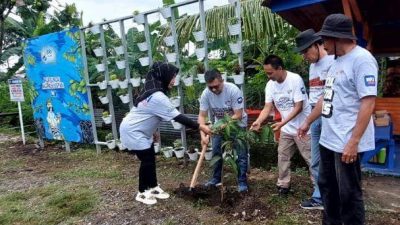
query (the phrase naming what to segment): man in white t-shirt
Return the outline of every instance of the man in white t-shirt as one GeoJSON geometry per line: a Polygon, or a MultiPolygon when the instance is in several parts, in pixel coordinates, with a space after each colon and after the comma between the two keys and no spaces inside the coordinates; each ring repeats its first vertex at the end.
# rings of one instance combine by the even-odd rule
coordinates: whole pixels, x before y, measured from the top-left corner
{"type": "MultiPolygon", "coordinates": [[[[312,108],[314,108],[318,100],[323,94],[323,90],[327,72],[334,60],[333,56],[328,55],[323,45],[322,38],[315,34],[314,29],[309,29],[300,33],[296,38],[296,42],[297,46],[296,51],[302,54],[303,58],[307,61],[311,63],[309,71],[309,101],[312,108]]],[[[319,143],[321,131],[321,118],[319,118],[311,124],[311,164],[310,169],[312,173],[314,188],[314,190],[311,198],[303,201],[300,206],[305,209],[316,209],[323,210],[322,200],[319,188],[317,183],[318,179],[320,155],[319,152],[319,143]]]]}
{"type": "MultiPolygon", "coordinates": [[[[223,118],[227,114],[231,116],[231,118],[239,121],[239,125],[245,129],[247,124],[247,115],[244,109],[243,95],[240,89],[234,84],[228,82],[224,82],[220,73],[218,70],[210,70],[205,73],[205,79],[207,84],[207,88],[203,92],[200,99],[200,110],[198,118],[198,123],[203,126],[206,122],[207,114],[209,110],[216,121],[223,118]]],[[[237,163],[239,171],[238,172],[238,192],[248,192],[247,175],[246,175],[248,164],[248,149],[244,146],[234,142],[234,147],[238,155],[237,163]]],[[[206,186],[216,186],[221,183],[222,159],[219,159],[215,165],[212,178],[206,184],[206,186]]],[[[224,140],[222,135],[212,135],[212,146],[213,156],[217,155],[222,157],[222,143],[224,140]]],[[[210,139],[201,131],[202,141],[202,145],[207,145],[210,139]]]]}
{"type": "Polygon", "coordinates": [[[282,195],[287,195],[290,190],[290,167],[291,159],[295,152],[297,147],[300,153],[309,167],[310,165],[310,137],[303,139],[298,138],[297,131],[301,124],[311,111],[311,106],[309,105],[305,87],[302,78],[297,74],[291,72],[284,69],[283,61],[279,56],[271,55],[264,60],[264,69],[269,79],[265,89],[265,105],[259,116],[250,128],[253,130],[259,130],[262,123],[268,116],[275,104],[282,117],[282,121],[272,125],[273,130],[281,132],[279,141],[278,152],[278,162],[279,174],[277,184],[278,192],[282,195]]]}
{"type": "Polygon", "coordinates": [[[310,115],[299,130],[299,136],[303,135],[309,128],[310,124],[320,115],[322,115],[322,129],[320,141],[320,170],[318,182],[323,200],[324,210],[323,224],[336,225],[365,225],[365,212],[362,192],[360,162],[359,158],[361,153],[375,148],[374,129],[372,117],[377,93],[377,80],[378,66],[374,57],[365,49],[357,45],[355,41],[357,39],[352,32],[353,25],[351,19],[342,14],[332,14],[326,18],[321,30],[316,34],[323,38],[325,48],[330,55],[334,55],[336,59],[330,68],[328,72],[323,95],[310,115]]]}

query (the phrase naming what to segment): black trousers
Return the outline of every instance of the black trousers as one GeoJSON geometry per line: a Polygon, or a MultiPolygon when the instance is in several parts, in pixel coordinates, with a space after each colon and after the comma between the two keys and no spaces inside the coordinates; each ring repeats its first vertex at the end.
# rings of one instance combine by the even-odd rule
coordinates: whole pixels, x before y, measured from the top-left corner
{"type": "Polygon", "coordinates": [[[149,149],[141,150],[133,150],[128,152],[136,154],[138,158],[141,162],[139,170],[139,192],[143,192],[148,189],[155,187],[158,185],[156,172],[155,157],[154,146],[152,145],[149,149]]]}
{"type": "Polygon", "coordinates": [[[357,161],[353,163],[347,164],[341,161],[342,154],[330,150],[321,145],[320,146],[320,158],[319,178],[318,182],[324,206],[323,225],[365,225],[365,211],[361,183],[360,154],[357,161]]]}

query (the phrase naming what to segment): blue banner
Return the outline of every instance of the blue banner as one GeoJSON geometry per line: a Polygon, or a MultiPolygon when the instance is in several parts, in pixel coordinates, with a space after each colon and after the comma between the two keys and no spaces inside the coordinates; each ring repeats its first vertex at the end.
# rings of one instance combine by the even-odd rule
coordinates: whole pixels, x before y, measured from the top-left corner
{"type": "Polygon", "coordinates": [[[27,40],[25,44],[24,53],[24,63],[29,81],[29,92],[32,98],[32,104],[36,128],[39,135],[43,138],[53,140],[62,140],[74,142],[91,143],[93,142],[92,126],[90,118],[90,114],[83,64],[81,53],[80,38],[80,32],[79,28],[75,27],[68,30],[49,34],[27,40]]]}

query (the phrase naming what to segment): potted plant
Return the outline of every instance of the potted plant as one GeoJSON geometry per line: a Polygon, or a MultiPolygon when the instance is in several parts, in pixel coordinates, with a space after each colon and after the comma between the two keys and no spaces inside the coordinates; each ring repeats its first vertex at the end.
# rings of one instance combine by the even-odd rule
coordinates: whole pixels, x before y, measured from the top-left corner
{"type": "Polygon", "coordinates": [[[234,80],[234,83],[240,85],[244,83],[244,72],[241,71],[241,68],[239,64],[237,62],[235,65],[234,63],[233,70],[233,74],[232,76],[234,80]]]}
{"type": "Polygon", "coordinates": [[[118,76],[119,80],[118,84],[121,89],[126,89],[128,86],[129,81],[128,80],[124,74],[122,76],[122,74],[118,76]]]}
{"type": "Polygon", "coordinates": [[[140,85],[141,78],[139,72],[135,69],[130,70],[132,71],[132,78],[130,78],[130,81],[133,87],[139,87],[140,85]]]}
{"type": "Polygon", "coordinates": [[[205,40],[205,36],[203,31],[201,30],[201,26],[200,29],[196,31],[195,31],[192,33],[196,42],[201,42],[205,40]]]}
{"type": "Polygon", "coordinates": [[[118,90],[117,94],[121,100],[123,104],[129,103],[129,97],[128,90],[126,89],[119,89],[119,92],[118,90]]]}
{"type": "Polygon", "coordinates": [[[198,79],[200,83],[205,83],[205,79],[204,76],[205,72],[205,68],[203,63],[198,63],[196,67],[197,75],[197,79],[198,79]]]}
{"type": "Polygon", "coordinates": [[[144,56],[146,57],[141,57],[140,56],[139,61],[141,65],[142,66],[148,66],[150,64],[150,60],[148,56],[144,56]]]}
{"type": "Polygon", "coordinates": [[[148,49],[148,45],[146,41],[146,39],[144,33],[145,32],[141,32],[137,34],[136,39],[137,45],[140,51],[143,52],[147,51],[148,49]]]}
{"type": "Polygon", "coordinates": [[[107,88],[107,82],[105,80],[103,75],[100,75],[96,78],[97,84],[100,90],[103,90],[107,88]]]}
{"type": "Polygon", "coordinates": [[[105,138],[106,139],[107,147],[110,149],[114,149],[116,144],[116,142],[115,141],[112,133],[108,133],[105,138]]]}
{"type": "Polygon", "coordinates": [[[225,68],[223,67],[218,67],[218,70],[221,74],[223,80],[226,81],[227,81],[227,73],[225,68]]]}
{"type": "Polygon", "coordinates": [[[184,156],[184,148],[183,148],[181,139],[177,139],[173,142],[174,148],[174,153],[177,158],[183,158],[184,156]]]}
{"type": "Polygon", "coordinates": [[[154,150],[156,154],[160,152],[160,144],[157,142],[155,142],[154,145],[154,150]]]}
{"type": "Polygon", "coordinates": [[[241,45],[242,44],[241,41],[237,41],[233,42],[230,42],[229,45],[230,48],[232,53],[235,54],[239,54],[241,51],[242,50],[241,45]]]}
{"type": "Polygon", "coordinates": [[[191,145],[188,148],[187,154],[188,154],[190,160],[193,161],[197,161],[198,157],[198,150],[197,152],[195,146],[191,145]]]}
{"type": "Polygon", "coordinates": [[[126,60],[122,57],[116,57],[115,63],[116,63],[118,69],[125,69],[126,67],[126,60]]]}
{"type": "Polygon", "coordinates": [[[144,24],[145,22],[145,18],[144,14],[141,14],[137,13],[139,14],[134,15],[134,22],[136,22],[138,24],[144,24]]]}
{"type": "Polygon", "coordinates": [[[178,130],[182,129],[182,124],[173,120],[171,120],[171,122],[173,126],[174,129],[178,130]]]}
{"type": "Polygon", "coordinates": [[[170,18],[171,16],[171,7],[165,7],[163,8],[162,8],[159,10],[164,19],[170,18]]]}
{"type": "Polygon", "coordinates": [[[166,45],[166,46],[170,47],[174,45],[175,41],[174,43],[174,39],[172,35],[168,36],[163,38],[164,42],[166,45]]]}
{"type": "Polygon", "coordinates": [[[177,56],[175,52],[171,52],[173,53],[167,53],[166,56],[168,62],[171,63],[175,63],[177,59],[177,56]]]}
{"type": "Polygon", "coordinates": [[[110,116],[108,111],[104,111],[102,114],[102,118],[105,124],[111,124],[112,121],[111,120],[112,115],[111,114],[110,116]]]}
{"type": "Polygon", "coordinates": [[[101,46],[99,39],[95,39],[90,42],[90,46],[91,46],[96,57],[100,57],[104,55],[104,52],[102,47],[101,46]]]}
{"type": "Polygon", "coordinates": [[[95,65],[96,68],[99,73],[106,71],[105,70],[105,64],[100,60],[98,60],[98,64],[95,65]]]}
{"type": "Polygon", "coordinates": [[[118,141],[117,139],[116,144],[118,146],[119,150],[125,150],[126,148],[119,139],[118,141]]]}
{"type": "Polygon", "coordinates": [[[241,31],[241,26],[239,22],[240,21],[239,18],[235,17],[229,19],[229,24],[228,26],[229,34],[233,36],[235,35],[239,35],[241,31]]]}
{"type": "Polygon", "coordinates": [[[169,158],[172,157],[173,151],[173,147],[163,147],[165,148],[161,148],[161,151],[165,157],[165,158],[169,158]]]}
{"type": "Polygon", "coordinates": [[[109,102],[109,100],[107,96],[107,92],[103,90],[98,92],[98,97],[102,104],[108,104],[109,102]]]}
{"type": "Polygon", "coordinates": [[[195,53],[198,60],[201,61],[205,58],[206,54],[205,55],[206,50],[204,46],[204,44],[199,43],[197,44],[196,45],[195,53]]]}
{"type": "Polygon", "coordinates": [[[193,85],[193,75],[195,68],[193,67],[189,64],[183,64],[181,68],[182,68],[181,73],[182,79],[185,85],[186,86],[188,87],[193,85]]]}
{"type": "Polygon", "coordinates": [[[91,26],[89,29],[92,34],[99,34],[100,32],[100,25],[93,25],[95,26],[91,26]]]}
{"type": "Polygon", "coordinates": [[[111,85],[112,89],[114,89],[118,88],[118,82],[119,84],[118,76],[115,74],[111,74],[110,77],[109,84],[111,85]]]}
{"type": "Polygon", "coordinates": [[[175,97],[170,97],[170,100],[172,104],[174,107],[178,107],[180,106],[180,102],[181,98],[180,96],[173,96],[175,97]]]}

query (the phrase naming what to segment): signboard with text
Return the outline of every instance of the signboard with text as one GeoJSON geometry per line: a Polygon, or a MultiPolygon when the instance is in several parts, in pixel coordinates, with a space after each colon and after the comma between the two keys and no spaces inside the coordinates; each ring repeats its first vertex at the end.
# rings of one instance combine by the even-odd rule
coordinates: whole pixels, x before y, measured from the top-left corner
{"type": "Polygon", "coordinates": [[[20,102],[24,101],[24,95],[22,81],[19,79],[10,79],[8,80],[10,95],[10,99],[11,101],[20,102]]]}

